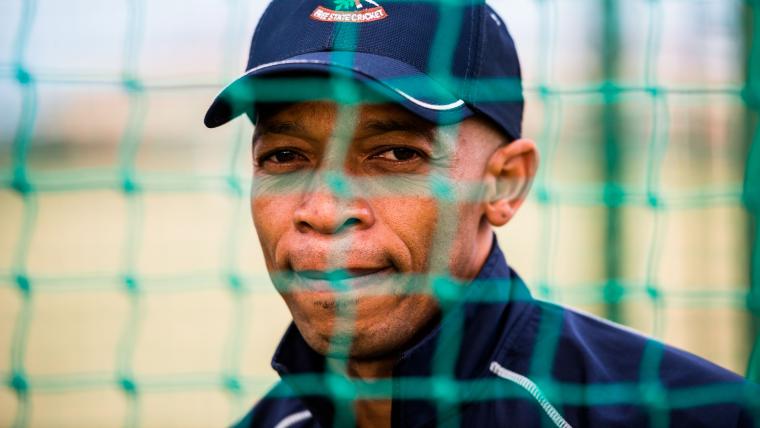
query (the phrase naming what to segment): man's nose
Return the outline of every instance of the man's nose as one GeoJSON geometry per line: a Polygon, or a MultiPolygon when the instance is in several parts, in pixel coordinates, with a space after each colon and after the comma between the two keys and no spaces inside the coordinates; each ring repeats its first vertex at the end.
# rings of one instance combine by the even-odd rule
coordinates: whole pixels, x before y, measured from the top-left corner
{"type": "Polygon", "coordinates": [[[362,230],[371,227],[375,221],[374,215],[370,206],[365,199],[358,197],[349,197],[339,196],[329,189],[323,187],[304,194],[294,214],[295,227],[301,232],[308,232],[312,231],[322,234],[336,234],[351,230],[362,230]]]}

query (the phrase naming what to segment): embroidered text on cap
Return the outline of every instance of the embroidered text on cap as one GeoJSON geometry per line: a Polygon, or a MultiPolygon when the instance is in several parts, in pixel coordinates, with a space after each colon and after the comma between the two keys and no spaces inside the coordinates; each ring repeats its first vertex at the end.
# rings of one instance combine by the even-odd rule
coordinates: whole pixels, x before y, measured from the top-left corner
{"type": "Polygon", "coordinates": [[[335,10],[327,8],[323,6],[319,6],[311,13],[310,18],[315,21],[330,22],[364,23],[378,21],[387,18],[388,14],[382,6],[373,0],[363,0],[375,7],[365,9],[362,0],[334,0],[335,10]]]}

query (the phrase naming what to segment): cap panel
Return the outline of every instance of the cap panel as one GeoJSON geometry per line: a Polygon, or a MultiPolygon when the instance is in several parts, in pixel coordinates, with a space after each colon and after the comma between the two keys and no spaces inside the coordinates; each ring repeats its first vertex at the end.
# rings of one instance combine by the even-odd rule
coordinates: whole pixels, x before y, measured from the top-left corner
{"type": "Polygon", "coordinates": [[[320,2],[311,0],[275,0],[270,5],[257,27],[252,40],[246,71],[262,64],[283,60],[303,53],[330,50],[335,24],[315,21],[309,19],[310,14],[320,2]]]}
{"type": "Polygon", "coordinates": [[[335,50],[349,50],[355,47],[357,51],[390,57],[408,64],[423,72],[427,71],[429,53],[429,49],[420,49],[421,46],[431,47],[440,18],[438,8],[433,1],[414,7],[409,3],[386,3],[382,4],[388,13],[389,18],[369,25],[358,25],[359,36],[357,45],[353,47],[347,44],[341,45],[336,42],[335,50]]]}
{"type": "Polygon", "coordinates": [[[480,41],[477,74],[472,76],[467,82],[468,88],[465,98],[475,110],[488,116],[503,128],[512,139],[517,139],[521,137],[524,102],[520,66],[515,44],[507,29],[505,21],[487,4],[483,9],[482,17],[483,23],[480,41]]]}
{"type": "Polygon", "coordinates": [[[507,29],[506,24],[496,12],[488,6],[482,10],[486,13],[483,18],[487,24],[483,26],[483,37],[480,51],[485,57],[498,51],[498,60],[488,61],[482,61],[480,71],[480,75],[487,77],[505,76],[510,77],[521,77],[521,71],[515,43],[507,29]]]}
{"type": "MultiPolygon", "coordinates": [[[[274,0],[258,26],[252,42],[247,70],[259,65],[310,52],[327,51],[354,51],[386,56],[407,63],[424,72],[429,71],[433,44],[441,22],[441,10],[449,17],[454,16],[462,30],[449,49],[458,52],[452,57],[461,58],[455,62],[466,64],[472,50],[471,41],[472,17],[474,10],[471,3],[479,3],[483,0],[462,0],[463,5],[441,4],[434,1],[415,2],[406,0],[400,1],[380,1],[389,18],[378,21],[361,23],[337,23],[316,21],[309,18],[314,9],[332,2],[328,0],[274,0]],[[468,56],[457,56],[462,52],[467,52],[468,56]],[[357,37],[345,36],[356,32],[357,37]]],[[[441,27],[444,32],[451,29],[441,27]]]]}

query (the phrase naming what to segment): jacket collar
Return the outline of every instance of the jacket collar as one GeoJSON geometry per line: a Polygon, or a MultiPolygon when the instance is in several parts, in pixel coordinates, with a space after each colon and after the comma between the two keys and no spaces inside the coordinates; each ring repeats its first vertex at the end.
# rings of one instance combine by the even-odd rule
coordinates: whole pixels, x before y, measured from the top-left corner
{"type": "MultiPolygon", "coordinates": [[[[509,267],[494,237],[494,242],[488,257],[476,279],[462,289],[457,303],[444,308],[440,323],[420,340],[402,353],[394,369],[392,384],[393,391],[392,418],[393,426],[416,426],[425,425],[441,416],[441,403],[446,401],[439,386],[430,379],[472,380],[488,376],[490,362],[498,359],[497,354],[506,352],[514,343],[532,299],[525,285],[509,267]],[[431,400],[423,397],[438,397],[431,400]]],[[[325,398],[325,391],[334,390],[335,385],[326,374],[326,359],[309,347],[292,322],[273,356],[272,366],[298,396],[322,426],[333,426],[337,397],[325,398]]],[[[456,388],[443,388],[454,392],[456,388]]]]}

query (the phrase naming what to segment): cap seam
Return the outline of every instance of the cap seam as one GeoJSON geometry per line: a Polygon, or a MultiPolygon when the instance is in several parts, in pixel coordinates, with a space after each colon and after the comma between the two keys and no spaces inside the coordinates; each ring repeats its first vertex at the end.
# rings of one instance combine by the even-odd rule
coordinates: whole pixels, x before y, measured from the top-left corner
{"type": "Polygon", "coordinates": [[[245,71],[246,73],[258,67],[275,62],[279,62],[288,60],[294,57],[302,55],[311,53],[326,52],[335,52],[328,47],[328,50],[316,50],[312,48],[303,49],[298,51],[293,52],[289,52],[288,54],[274,58],[274,59],[259,63],[254,66],[249,68],[245,71]]]}
{"type": "MultiPolygon", "coordinates": [[[[475,59],[476,63],[476,68],[475,75],[469,77],[476,79],[480,78],[485,52],[487,33],[486,25],[488,25],[485,17],[489,7],[486,3],[482,8],[479,8],[480,14],[480,22],[478,26],[478,45],[476,51],[479,56],[475,59]]],[[[473,83],[470,83],[468,94],[469,99],[475,98],[479,95],[477,82],[473,83]]]]}
{"type": "Polygon", "coordinates": [[[269,63],[283,61],[302,55],[312,53],[318,53],[322,52],[326,53],[337,52],[347,52],[368,54],[386,58],[401,62],[413,68],[417,71],[426,75],[441,85],[439,81],[423,71],[414,65],[386,55],[382,55],[365,49],[356,49],[350,50],[340,49],[336,49],[332,47],[327,47],[327,49],[314,49],[312,48],[304,49],[286,54],[273,59],[258,63],[252,67],[248,67],[245,71],[246,73],[255,68],[269,63]]]}
{"type": "Polygon", "coordinates": [[[334,48],[336,32],[337,32],[338,26],[336,22],[332,22],[334,23],[328,23],[332,25],[329,36],[326,42],[327,48],[328,49],[332,50],[334,48]]]}
{"type": "MultiPolygon", "coordinates": [[[[475,52],[477,52],[479,37],[478,32],[475,32],[473,39],[469,43],[467,56],[468,60],[464,75],[465,86],[463,91],[464,99],[469,100],[470,98],[470,91],[468,85],[466,84],[467,80],[471,77],[470,73],[471,67],[471,62],[469,61],[473,56],[473,48],[475,48],[475,52]]],[[[470,4],[470,22],[471,28],[475,28],[476,14],[478,8],[470,4]]]]}

